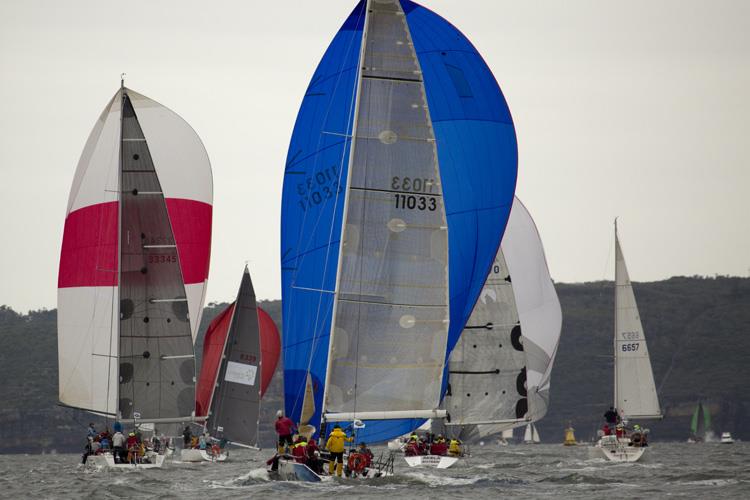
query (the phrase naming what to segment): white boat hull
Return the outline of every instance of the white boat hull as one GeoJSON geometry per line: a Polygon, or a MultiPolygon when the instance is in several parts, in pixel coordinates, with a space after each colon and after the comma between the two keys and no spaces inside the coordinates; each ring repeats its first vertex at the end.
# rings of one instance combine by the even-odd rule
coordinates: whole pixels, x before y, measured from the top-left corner
{"type": "Polygon", "coordinates": [[[308,467],[304,464],[295,462],[291,460],[279,460],[277,473],[280,480],[287,481],[319,482],[323,479],[308,467]]]}
{"type": "Polygon", "coordinates": [[[138,463],[134,464],[126,463],[115,463],[114,459],[114,455],[108,453],[106,454],[89,456],[86,462],[99,468],[122,469],[136,470],[158,468],[162,468],[165,459],[165,455],[160,455],[153,453],[148,454],[151,463],[138,463]]]}
{"type": "Polygon", "coordinates": [[[602,455],[610,461],[615,462],[637,462],[645,452],[646,448],[638,446],[630,446],[630,442],[629,438],[616,438],[613,436],[606,436],[598,441],[595,448],[602,455]]]}
{"type": "Polygon", "coordinates": [[[442,469],[448,468],[454,465],[459,461],[459,457],[432,455],[418,455],[416,456],[405,456],[404,458],[410,467],[428,467],[442,469]]]}
{"type": "Polygon", "coordinates": [[[192,449],[183,449],[181,452],[181,462],[223,462],[227,460],[228,456],[225,452],[218,455],[213,455],[210,450],[192,449]]]}

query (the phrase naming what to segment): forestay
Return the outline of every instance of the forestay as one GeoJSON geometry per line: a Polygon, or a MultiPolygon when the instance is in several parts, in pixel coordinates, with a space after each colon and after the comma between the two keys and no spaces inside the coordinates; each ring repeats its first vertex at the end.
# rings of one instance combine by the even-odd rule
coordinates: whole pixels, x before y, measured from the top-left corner
{"type": "Polygon", "coordinates": [[[615,225],[615,338],[614,342],[615,362],[615,386],[614,391],[616,408],[624,418],[662,418],[646,341],[637,306],[615,225]]]}

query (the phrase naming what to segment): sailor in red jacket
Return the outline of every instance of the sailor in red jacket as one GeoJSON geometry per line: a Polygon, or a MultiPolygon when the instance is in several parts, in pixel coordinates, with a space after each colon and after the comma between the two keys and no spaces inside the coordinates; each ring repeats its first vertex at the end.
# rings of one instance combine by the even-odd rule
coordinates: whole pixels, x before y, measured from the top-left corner
{"type": "Polygon", "coordinates": [[[307,448],[308,444],[302,436],[298,436],[296,440],[292,449],[292,454],[296,462],[305,464],[307,461],[307,448]]]}
{"type": "Polygon", "coordinates": [[[278,444],[278,453],[284,453],[285,449],[285,446],[293,446],[292,436],[295,430],[295,426],[291,419],[284,416],[282,410],[277,410],[277,419],[275,423],[275,429],[279,437],[278,444]]]}

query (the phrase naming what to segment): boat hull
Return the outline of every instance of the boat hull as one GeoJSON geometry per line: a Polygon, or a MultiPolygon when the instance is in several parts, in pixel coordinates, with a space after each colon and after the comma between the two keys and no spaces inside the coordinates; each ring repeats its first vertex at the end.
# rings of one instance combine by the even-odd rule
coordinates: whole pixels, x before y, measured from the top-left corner
{"type": "Polygon", "coordinates": [[[601,456],[602,455],[610,461],[615,462],[636,462],[641,459],[646,449],[645,447],[635,446],[631,446],[629,438],[616,438],[613,436],[606,436],[598,441],[595,447],[595,451],[601,456]]]}
{"type": "Polygon", "coordinates": [[[180,458],[182,462],[223,462],[228,459],[228,455],[225,453],[221,453],[218,455],[213,455],[209,450],[191,449],[182,449],[180,458]]]}
{"type": "Polygon", "coordinates": [[[448,468],[454,465],[459,461],[459,457],[432,455],[419,455],[417,456],[405,456],[404,458],[410,467],[426,467],[442,469],[448,468]]]}
{"type": "Polygon", "coordinates": [[[155,454],[149,454],[150,463],[138,463],[134,464],[126,463],[115,463],[114,459],[114,455],[110,454],[96,455],[88,457],[87,463],[99,468],[138,470],[158,468],[162,468],[165,459],[165,455],[160,455],[153,453],[155,454]]]}
{"type": "Polygon", "coordinates": [[[278,465],[278,470],[273,472],[277,479],[284,481],[320,482],[322,478],[308,467],[304,464],[295,462],[291,460],[279,460],[278,465]]]}

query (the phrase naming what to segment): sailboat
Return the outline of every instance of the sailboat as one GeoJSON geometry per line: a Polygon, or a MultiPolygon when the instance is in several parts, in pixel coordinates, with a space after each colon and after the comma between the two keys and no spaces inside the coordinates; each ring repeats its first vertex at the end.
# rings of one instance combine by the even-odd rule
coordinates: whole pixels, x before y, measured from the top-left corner
{"type": "MultiPolygon", "coordinates": [[[[617,223],[615,219],[615,297],[614,348],[614,405],[624,423],[636,419],[658,419],[662,418],[646,341],[635,298],[617,233],[617,223]]],[[[629,436],[618,437],[615,435],[603,436],[596,446],[609,461],[622,462],[634,462],[640,459],[646,448],[640,445],[641,437],[636,441],[636,432],[629,436]]]]}
{"type": "Polygon", "coordinates": [[[524,433],[524,444],[540,444],[541,442],[540,437],[538,431],[536,427],[532,422],[526,425],[524,433]]]}
{"type": "Polygon", "coordinates": [[[450,389],[445,399],[452,420],[445,423],[449,430],[459,429],[462,441],[477,440],[537,421],[545,415],[548,407],[551,370],[560,336],[562,316],[559,302],[548,269],[541,240],[531,215],[519,199],[515,197],[507,229],[479,299],[459,341],[450,358],[450,389]]]}
{"type": "MultiPolygon", "coordinates": [[[[208,416],[205,429],[213,438],[240,447],[259,449],[258,435],[261,398],[271,380],[277,364],[280,347],[278,331],[269,315],[257,305],[249,270],[246,265],[236,300],[224,309],[210,324],[204,339],[202,365],[196,391],[196,414],[208,416]]],[[[225,461],[228,455],[224,449],[214,446],[207,449],[182,449],[181,456],[182,462],[201,461],[225,461]]]]}
{"type": "Polygon", "coordinates": [[[359,2],[328,48],[306,92],[291,141],[284,177],[281,241],[285,402],[287,416],[321,437],[331,425],[357,422],[357,438],[369,442],[385,441],[416,428],[427,419],[446,415],[439,407],[447,356],[454,346],[477,297],[502,236],[513,196],[517,153],[514,129],[505,101],[491,73],[469,42],[449,22],[408,0],[370,0],[359,2]]]}
{"type": "Polygon", "coordinates": [[[691,428],[691,435],[688,441],[694,443],[708,441],[711,434],[712,434],[711,425],[711,416],[709,407],[698,401],[691,420],[690,430],[691,428]]]}
{"type": "MultiPolygon", "coordinates": [[[[123,83],[95,124],[80,158],[68,201],[58,279],[58,336],[59,404],[104,416],[128,426],[199,421],[205,416],[194,414],[195,386],[195,361],[193,343],[203,304],[210,254],[212,186],[210,167],[206,151],[192,128],[171,110],[125,87],[123,83]]],[[[134,467],[116,462],[110,453],[89,458],[92,463],[114,467],[134,467]]],[[[137,465],[142,468],[161,467],[164,456],[147,452],[148,461],[137,465]]]]}

